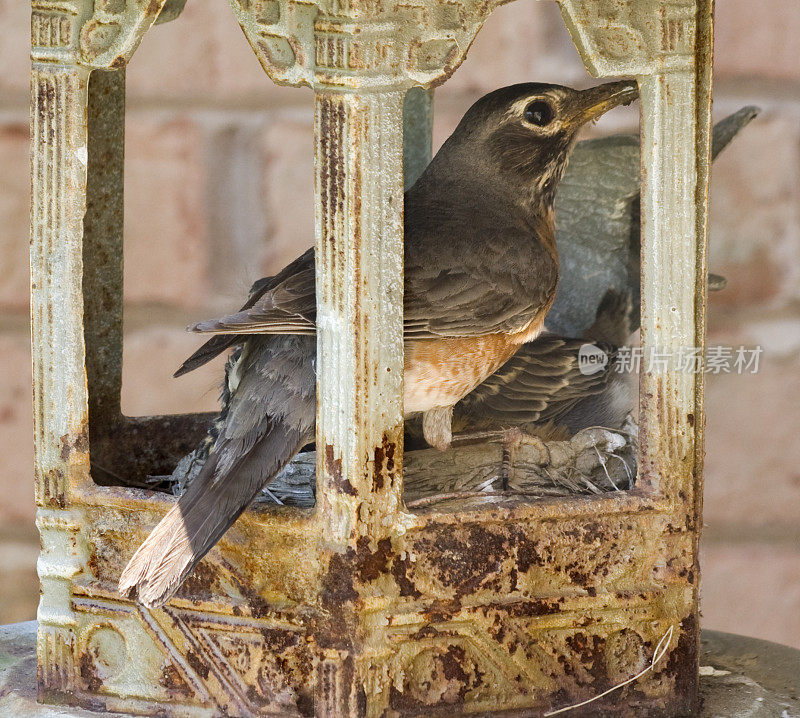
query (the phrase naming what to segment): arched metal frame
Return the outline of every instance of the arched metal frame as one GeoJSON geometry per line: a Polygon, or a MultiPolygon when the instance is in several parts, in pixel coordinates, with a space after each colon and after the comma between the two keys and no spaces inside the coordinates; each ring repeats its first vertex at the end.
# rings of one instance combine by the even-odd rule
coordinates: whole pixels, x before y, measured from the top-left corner
{"type": "MultiPolygon", "coordinates": [[[[649,674],[593,706],[626,705],[631,715],[678,715],[696,707],[698,545],[702,478],[703,375],[646,369],[641,378],[639,479],[631,493],[452,512],[408,513],[402,503],[402,289],[403,103],[407,90],[440,83],[454,71],[495,2],[420,0],[403,4],[374,0],[229,0],[266,73],[278,83],[311,85],[315,93],[316,234],[318,305],[317,509],[248,511],[167,608],[151,611],[121,599],[113,590],[122,565],[173,499],[128,488],[100,485],[104,467],[120,473],[170,464],[203,432],[203,416],[123,418],[120,409],[121,363],[124,68],[149,26],[180,14],[182,0],[32,0],[32,312],[37,521],[42,537],[38,656],[42,699],[119,710],[189,715],[429,715],[437,712],[546,710],[585,699],[643,669],[660,638],[673,628],[666,656],[649,674]]],[[[667,350],[704,345],[706,228],[711,67],[712,0],[559,0],[565,22],[592,75],[636,75],[641,87],[642,183],[642,344],[667,350]]],[[[423,125],[405,149],[418,165],[431,141],[423,125]]],[[[417,96],[416,111],[425,116],[425,96],[417,96]]]]}

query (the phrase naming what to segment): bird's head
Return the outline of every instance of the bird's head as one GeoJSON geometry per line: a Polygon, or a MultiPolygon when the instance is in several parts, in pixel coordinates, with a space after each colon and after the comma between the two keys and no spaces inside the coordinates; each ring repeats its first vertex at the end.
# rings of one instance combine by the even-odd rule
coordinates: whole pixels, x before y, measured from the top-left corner
{"type": "Polygon", "coordinates": [[[581,127],[616,106],[630,103],[639,96],[636,81],[622,81],[605,84],[582,90],[552,84],[528,83],[513,85],[491,92],[476,102],[466,113],[453,137],[472,153],[517,184],[527,185],[530,191],[546,202],[552,202],[556,187],[566,167],[570,150],[581,127]]]}

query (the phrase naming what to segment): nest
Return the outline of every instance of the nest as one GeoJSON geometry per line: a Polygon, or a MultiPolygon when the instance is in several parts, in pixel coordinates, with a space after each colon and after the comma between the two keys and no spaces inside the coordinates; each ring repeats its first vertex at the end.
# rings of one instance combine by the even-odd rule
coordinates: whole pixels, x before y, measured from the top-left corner
{"type": "MultiPolygon", "coordinates": [[[[409,509],[431,508],[442,510],[477,504],[493,504],[542,498],[597,494],[630,489],[635,481],[638,427],[630,416],[621,430],[595,427],[580,431],[567,440],[546,440],[518,429],[455,435],[451,449],[444,452],[434,449],[407,451],[404,456],[404,500],[409,509]]],[[[305,508],[315,505],[316,475],[316,452],[307,451],[299,454],[263,491],[255,503],[260,505],[277,504],[305,508]]],[[[183,459],[172,475],[172,491],[178,494],[200,469],[203,463],[190,454],[183,459]]]]}

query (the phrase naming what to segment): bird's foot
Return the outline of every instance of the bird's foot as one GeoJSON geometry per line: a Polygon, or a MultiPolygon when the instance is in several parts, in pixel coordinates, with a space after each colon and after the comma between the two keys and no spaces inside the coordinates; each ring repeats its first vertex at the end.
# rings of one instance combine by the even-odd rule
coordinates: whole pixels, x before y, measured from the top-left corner
{"type": "Polygon", "coordinates": [[[529,435],[519,427],[514,426],[501,430],[502,442],[505,449],[512,451],[519,447],[529,435]]]}
{"type": "Polygon", "coordinates": [[[528,436],[521,428],[515,426],[507,428],[502,431],[502,451],[501,472],[500,476],[501,480],[502,490],[507,491],[513,476],[513,470],[516,451],[528,436]]]}

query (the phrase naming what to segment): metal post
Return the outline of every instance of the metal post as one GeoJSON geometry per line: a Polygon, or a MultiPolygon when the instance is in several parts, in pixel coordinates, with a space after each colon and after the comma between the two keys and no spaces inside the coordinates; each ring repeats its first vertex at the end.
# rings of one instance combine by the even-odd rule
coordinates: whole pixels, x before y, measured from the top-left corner
{"type": "Polygon", "coordinates": [[[402,397],[403,351],[402,343],[403,239],[402,111],[403,91],[360,93],[317,93],[315,104],[315,125],[317,205],[317,334],[318,338],[317,509],[322,526],[323,548],[330,555],[321,593],[322,609],[337,617],[320,644],[323,651],[343,651],[323,660],[318,686],[319,715],[344,716],[362,715],[353,697],[360,684],[354,661],[363,637],[354,603],[360,590],[356,566],[358,553],[368,550],[393,530],[402,499],[402,450],[403,428],[402,397]]]}

